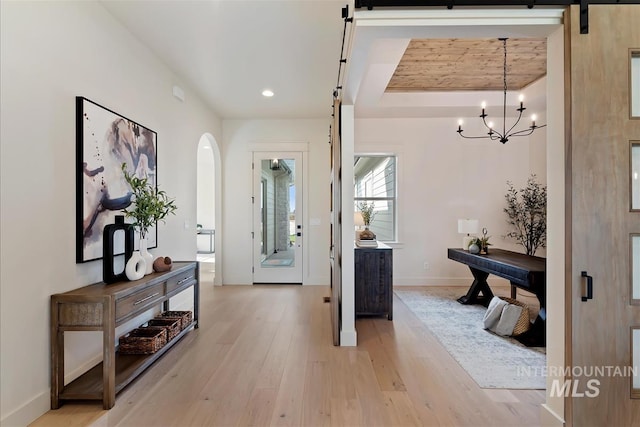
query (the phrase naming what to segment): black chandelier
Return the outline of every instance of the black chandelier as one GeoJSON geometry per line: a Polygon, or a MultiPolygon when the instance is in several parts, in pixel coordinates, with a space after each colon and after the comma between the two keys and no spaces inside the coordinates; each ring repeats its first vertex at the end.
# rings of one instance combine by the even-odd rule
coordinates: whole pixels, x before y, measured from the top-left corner
{"type": "Polygon", "coordinates": [[[482,118],[484,125],[489,131],[486,136],[467,136],[463,135],[462,120],[459,120],[457,131],[461,137],[469,139],[483,139],[498,140],[504,144],[512,137],[521,136],[529,136],[537,129],[545,127],[546,125],[537,126],[535,122],[537,116],[531,115],[531,124],[528,128],[517,131],[513,131],[521,120],[523,113],[526,109],[523,105],[523,95],[520,95],[520,106],[517,110],[519,114],[515,123],[507,131],[506,118],[507,75],[507,45],[506,47],[507,38],[499,38],[503,42],[504,54],[504,60],[503,75],[504,81],[503,112],[503,120],[502,133],[495,129],[493,122],[486,122],[487,113],[485,113],[486,103],[482,102],[482,114],[478,117],[482,118]]]}

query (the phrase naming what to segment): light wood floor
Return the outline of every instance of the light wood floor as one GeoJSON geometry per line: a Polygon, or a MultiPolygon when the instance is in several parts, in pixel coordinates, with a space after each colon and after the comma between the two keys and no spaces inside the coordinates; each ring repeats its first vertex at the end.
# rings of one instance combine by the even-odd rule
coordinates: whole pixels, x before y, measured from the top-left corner
{"type": "Polygon", "coordinates": [[[394,301],[394,319],[391,323],[386,317],[359,319],[357,325],[359,346],[355,348],[332,347],[328,304],[323,303],[323,296],[329,295],[329,287],[275,286],[231,286],[215,288],[203,281],[202,291],[200,328],[188,334],[142,376],[117,396],[115,408],[105,412],[99,402],[68,403],[36,420],[32,426],[234,426],[238,425],[337,426],[522,426],[539,424],[539,405],[545,400],[542,390],[498,390],[480,389],[477,385],[397,297],[394,301]]]}

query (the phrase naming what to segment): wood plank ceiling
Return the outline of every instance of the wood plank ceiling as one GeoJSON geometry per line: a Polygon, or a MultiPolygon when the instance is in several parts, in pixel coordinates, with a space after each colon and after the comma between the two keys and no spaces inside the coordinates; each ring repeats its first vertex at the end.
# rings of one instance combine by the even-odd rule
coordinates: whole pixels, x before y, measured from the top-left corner
{"type": "MultiPolygon", "coordinates": [[[[409,44],[387,87],[385,92],[441,91],[498,90],[502,91],[504,86],[503,77],[504,51],[502,41],[498,39],[412,39],[409,44]]],[[[508,90],[519,90],[546,75],[546,39],[513,39],[507,39],[507,82],[508,90]]]]}

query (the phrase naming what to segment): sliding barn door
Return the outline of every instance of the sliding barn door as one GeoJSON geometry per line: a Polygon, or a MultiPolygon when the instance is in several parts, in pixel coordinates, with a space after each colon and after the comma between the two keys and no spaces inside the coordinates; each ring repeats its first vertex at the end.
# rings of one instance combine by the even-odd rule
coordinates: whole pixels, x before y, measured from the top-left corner
{"type": "Polygon", "coordinates": [[[640,206],[633,208],[633,200],[638,191],[638,165],[632,166],[633,147],[640,142],[640,117],[633,118],[631,111],[632,98],[638,99],[638,81],[631,90],[632,58],[640,49],[640,5],[589,5],[589,34],[580,34],[578,6],[571,6],[567,21],[567,84],[568,128],[567,149],[569,164],[567,179],[567,230],[569,234],[567,280],[572,286],[567,308],[567,319],[571,325],[568,334],[567,360],[572,374],[563,391],[557,386],[551,393],[564,392],[569,426],[640,426],[640,377],[634,376],[631,367],[640,360],[640,250],[637,238],[640,232],[640,206]]]}
{"type": "Polygon", "coordinates": [[[342,282],[341,278],[342,274],[341,270],[342,254],[341,223],[342,215],[341,196],[342,198],[341,188],[342,184],[341,179],[341,141],[340,130],[341,126],[340,115],[341,104],[339,100],[334,100],[334,118],[331,128],[330,138],[331,148],[331,242],[330,251],[331,281],[331,301],[330,299],[333,342],[336,346],[340,345],[340,312],[341,290],[342,282]]]}

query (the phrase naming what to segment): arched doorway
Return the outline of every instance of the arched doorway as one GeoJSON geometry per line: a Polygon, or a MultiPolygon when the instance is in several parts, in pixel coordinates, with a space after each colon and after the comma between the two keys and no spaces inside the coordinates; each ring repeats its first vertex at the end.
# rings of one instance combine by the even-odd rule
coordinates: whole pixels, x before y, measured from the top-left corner
{"type": "Polygon", "coordinates": [[[221,160],[219,147],[214,137],[210,133],[205,133],[200,138],[197,149],[197,213],[196,217],[197,227],[196,243],[197,249],[197,259],[200,263],[201,280],[205,283],[222,284],[221,256],[220,251],[222,239],[221,224],[221,160]]]}

